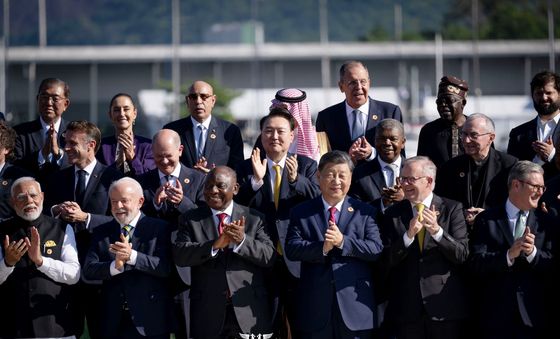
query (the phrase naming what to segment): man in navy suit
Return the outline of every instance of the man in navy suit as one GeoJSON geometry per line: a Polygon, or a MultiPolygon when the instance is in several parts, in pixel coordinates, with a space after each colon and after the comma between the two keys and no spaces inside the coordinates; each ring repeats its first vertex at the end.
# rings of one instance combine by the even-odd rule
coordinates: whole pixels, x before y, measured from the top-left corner
{"type": "Polygon", "coordinates": [[[47,78],[42,81],[39,87],[37,97],[37,105],[39,113],[39,117],[35,120],[19,124],[14,127],[18,135],[16,142],[15,155],[18,165],[35,174],[41,183],[45,183],[50,174],[60,169],[64,164],[64,152],[63,147],[64,143],[63,136],[66,127],[66,123],[62,116],[69,106],[70,102],[70,90],[68,85],[64,81],[54,78],[47,78]]]}
{"type": "Polygon", "coordinates": [[[101,307],[101,337],[106,338],[169,338],[172,324],[171,297],[168,291],[168,276],[171,264],[170,228],[165,221],[143,215],[140,210],[144,200],[141,186],[134,179],[127,177],[114,182],[110,187],[109,192],[111,203],[111,209],[114,219],[97,227],[94,231],[92,243],[85,262],[83,272],[85,278],[93,280],[103,280],[100,297],[101,307]]]}
{"type": "Polygon", "coordinates": [[[315,197],[319,194],[316,175],[317,166],[315,161],[305,156],[289,154],[288,151],[294,137],[295,119],[286,109],[275,107],[261,121],[261,139],[265,154],[261,155],[260,148],[255,148],[251,157],[238,166],[237,171],[240,184],[239,192],[235,198],[236,202],[256,209],[265,215],[267,231],[271,238],[280,256],[275,265],[272,276],[273,293],[278,294],[279,300],[278,312],[275,318],[276,326],[282,328],[276,332],[286,335],[289,329],[286,319],[291,317],[293,313],[293,292],[300,274],[300,264],[288,259],[283,255],[290,211],[295,205],[315,197]],[[275,188],[278,183],[278,189],[275,188]]]}
{"type": "Polygon", "coordinates": [[[237,338],[242,334],[249,338],[260,338],[264,335],[272,333],[272,314],[266,276],[266,270],[274,264],[275,250],[272,242],[265,231],[264,216],[255,210],[233,203],[233,197],[239,189],[234,170],[224,166],[220,166],[211,170],[206,179],[203,192],[208,205],[189,211],[180,217],[177,239],[173,249],[174,258],[177,266],[192,266],[192,285],[190,294],[191,304],[190,313],[192,337],[198,339],[237,338]]]}
{"type": "Polygon", "coordinates": [[[301,261],[301,272],[300,283],[298,287],[294,337],[299,338],[370,338],[376,321],[376,305],[373,291],[371,262],[379,257],[382,247],[379,231],[374,219],[375,211],[371,206],[347,196],[352,176],[353,163],[347,153],[340,151],[334,151],[324,154],[320,160],[318,174],[321,196],[301,204],[292,209],[286,244],[286,255],[292,260],[301,261]]]}
{"type": "Polygon", "coordinates": [[[345,101],[327,108],[318,113],[316,124],[316,132],[326,132],[332,149],[348,152],[351,156],[354,162],[362,160],[374,160],[377,151],[373,147],[375,134],[374,129],[378,122],[386,118],[392,118],[398,120],[402,123],[402,114],[399,107],[391,103],[375,100],[368,97],[368,93],[371,85],[368,69],[360,61],[347,61],[340,67],[340,74],[339,87],[346,97],[345,101]]]}
{"type": "MultiPolygon", "coordinates": [[[[111,220],[108,190],[112,182],[122,177],[122,173],[115,169],[102,164],[97,161],[95,155],[100,145],[100,131],[94,124],[88,121],[72,121],[66,126],[64,150],[70,166],[56,172],[51,177],[45,195],[47,211],[73,225],[76,239],[80,264],[84,263],[85,256],[89,248],[92,230],[99,225],[111,220]]],[[[79,306],[83,307],[82,311],[86,313],[89,333],[92,338],[99,338],[98,309],[97,311],[99,287],[91,282],[81,281],[78,285],[79,294],[76,299],[79,306]]],[[[77,333],[82,333],[80,328],[77,333]]],[[[81,322],[78,327],[82,326],[81,322]]]]}
{"type": "Polygon", "coordinates": [[[424,156],[418,156],[406,160],[399,180],[405,194],[405,200],[392,205],[385,212],[381,229],[384,247],[383,256],[380,262],[385,266],[389,278],[385,280],[388,287],[388,304],[385,315],[385,321],[393,325],[398,339],[420,338],[449,339],[462,337],[468,310],[466,284],[462,275],[462,264],[466,262],[468,255],[467,229],[461,203],[432,194],[437,170],[434,163],[424,156]]]}
{"type": "Polygon", "coordinates": [[[545,181],[558,173],[558,169],[554,165],[555,147],[560,141],[560,128],[557,128],[558,122],[560,118],[560,75],[550,71],[543,71],[535,75],[530,83],[533,103],[534,108],[537,112],[537,117],[512,129],[509,135],[509,140],[507,152],[521,160],[529,160],[541,165],[545,171],[545,181]]]}
{"type": "Polygon", "coordinates": [[[213,92],[212,86],[204,81],[195,81],[190,87],[185,99],[191,116],[168,123],[164,128],[174,130],[181,136],[181,144],[185,145],[185,149],[181,157],[181,161],[185,166],[207,172],[215,166],[226,165],[233,168],[244,159],[243,150],[243,143],[239,127],[222,119],[216,117],[211,114],[217,99],[213,92]]]}
{"type": "MultiPolygon", "coordinates": [[[[557,321],[553,314],[550,302],[557,288],[551,278],[554,274],[552,233],[557,226],[557,221],[549,228],[542,221],[546,216],[546,209],[536,209],[539,201],[545,189],[543,177],[543,170],[540,166],[529,161],[520,161],[511,169],[508,180],[508,200],[496,208],[485,210],[476,218],[471,239],[471,254],[470,266],[479,282],[476,295],[479,307],[476,312],[481,330],[481,338],[546,338],[546,326],[557,321]]],[[[551,325],[549,330],[557,327],[551,325]]]]}
{"type": "Polygon", "coordinates": [[[204,174],[180,163],[181,152],[185,150],[178,133],[169,129],[162,129],[154,135],[152,143],[152,151],[156,165],[156,169],[151,170],[137,178],[144,190],[145,203],[142,209],[149,216],[162,218],[168,221],[175,230],[177,226],[177,217],[188,210],[203,204],[203,188],[204,174]]]}

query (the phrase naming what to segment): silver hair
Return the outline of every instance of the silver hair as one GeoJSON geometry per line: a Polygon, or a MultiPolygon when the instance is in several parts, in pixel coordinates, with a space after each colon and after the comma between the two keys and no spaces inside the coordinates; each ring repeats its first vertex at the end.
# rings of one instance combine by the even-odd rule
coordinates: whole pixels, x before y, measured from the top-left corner
{"type": "Polygon", "coordinates": [[[494,133],[495,131],[495,125],[492,119],[486,115],[482,113],[474,113],[467,117],[467,118],[465,123],[469,123],[476,119],[484,119],[486,128],[486,132],[489,132],[494,133]]]}
{"type": "Polygon", "coordinates": [[[126,184],[127,186],[132,188],[134,192],[135,193],[142,197],[144,196],[142,186],[135,179],[128,177],[124,177],[111,183],[110,187],[109,188],[109,194],[111,194],[112,190],[116,188],[118,185],[122,184],[126,184]]]}
{"type": "Polygon", "coordinates": [[[428,158],[430,157],[422,156],[415,156],[404,160],[403,167],[412,163],[419,162],[423,165],[421,167],[422,169],[422,175],[433,178],[432,179],[432,189],[434,188],[436,179],[437,169],[436,165],[428,158]]]}
{"type": "Polygon", "coordinates": [[[543,168],[539,165],[530,161],[523,160],[517,162],[511,169],[508,176],[508,182],[507,180],[508,189],[511,187],[513,180],[523,181],[527,179],[530,174],[535,173],[542,175],[544,174],[543,168]]]}
{"type": "Polygon", "coordinates": [[[42,192],[41,186],[40,184],[35,178],[27,176],[26,176],[19,178],[13,182],[10,191],[11,197],[14,197],[15,188],[25,182],[34,182],[37,186],[40,192],[42,192]]]}

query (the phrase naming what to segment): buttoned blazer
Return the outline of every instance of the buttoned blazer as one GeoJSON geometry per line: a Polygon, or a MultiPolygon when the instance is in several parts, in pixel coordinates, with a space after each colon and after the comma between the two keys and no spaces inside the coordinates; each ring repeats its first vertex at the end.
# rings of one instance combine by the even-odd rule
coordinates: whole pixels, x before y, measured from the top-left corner
{"type": "Polygon", "coordinates": [[[242,332],[248,334],[259,334],[271,333],[271,315],[272,307],[265,278],[267,270],[274,264],[275,250],[272,242],[265,231],[264,216],[257,211],[234,203],[231,220],[239,220],[245,216],[245,239],[237,254],[231,249],[220,250],[214,258],[211,254],[213,243],[218,237],[218,231],[211,210],[206,206],[191,210],[181,216],[179,220],[179,228],[176,241],[173,247],[173,253],[176,265],[180,267],[190,266],[192,271],[192,282],[190,294],[191,302],[191,327],[193,338],[216,338],[221,330],[226,309],[226,294],[230,293],[235,315],[242,332]]]}
{"type": "Polygon", "coordinates": [[[83,268],[83,274],[86,279],[93,280],[102,280],[101,295],[101,332],[105,338],[115,337],[121,321],[124,302],[128,306],[132,322],[140,334],[146,336],[164,335],[170,333],[173,323],[173,317],[171,303],[171,296],[168,289],[168,277],[171,265],[170,227],[165,221],[142,215],[137,223],[130,241],[133,249],[137,251],[136,265],[125,264],[123,273],[114,276],[110,275],[110,266],[115,257],[109,250],[110,244],[120,241],[121,227],[115,220],[110,221],[101,225],[94,230],[93,237],[83,268]]]}
{"type": "MultiPolygon", "coordinates": [[[[313,198],[320,194],[317,178],[317,163],[310,158],[299,155],[297,157],[298,167],[297,171],[298,175],[295,183],[289,183],[287,169],[282,172],[278,209],[274,206],[274,193],[270,183],[270,174],[268,168],[263,179],[263,185],[255,192],[251,185],[251,177],[253,173],[251,158],[246,160],[237,167],[237,175],[240,186],[239,192],[234,198],[239,204],[246,205],[259,211],[265,215],[268,233],[274,242],[280,241],[282,248],[284,248],[289,221],[289,214],[291,209],[298,204],[313,198]]],[[[295,277],[299,277],[299,262],[294,262],[283,256],[290,273],[295,277]]]]}
{"type": "Polygon", "coordinates": [[[535,236],[534,244],[537,250],[534,260],[530,264],[524,255],[515,259],[513,266],[508,267],[506,258],[508,249],[512,246],[514,240],[505,207],[501,206],[486,210],[477,216],[471,237],[471,257],[469,261],[469,265],[479,282],[477,292],[477,300],[480,306],[476,313],[483,327],[507,327],[514,323],[519,315],[514,315],[508,310],[516,310],[521,314],[522,321],[525,325],[536,328],[544,328],[546,320],[550,320],[547,313],[552,310],[548,301],[557,298],[556,288],[550,277],[554,275],[555,270],[553,250],[557,237],[557,223],[549,225],[540,221],[547,216],[541,211],[530,211],[526,224],[535,236]]]}
{"type": "Polygon", "coordinates": [[[438,243],[426,232],[421,251],[417,235],[409,247],[405,247],[403,236],[407,232],[413,215],[412,206],[408,200],[404,200],[389,207],[384,214],[381,230],[384,247],[381,263],[386,266],[389,278],[387,282],[388,290],[388,302],[385,319],[396,324],[417,321],[425,312],[431,320],[457,320],[466,318],[468,314],[467,287],[462,272],[469,253],[467,229],[462,206],[459,202],[433,195],[432,204],[438,212],[437,222],[444,232],[441,239],[438,243]]]}
{"type": "Polygon", "coordinates": [[[289,259],[301,262],[301,271],[300,282],[296,294],[297,303],[294,327],[305,332],[314,332],[323,328],[331,320],[331,314],[338,308],[346,327],[352,331],[367,330],[376,327],[376,303],[373,292],[372,271],[371,262],[377,260],[382,250],[382,244],[378,228],[374,219],[375,211],[370,205],[349,197],[344,198],[337,224],[344,237],[342,248],[333,248],[327,255],[323,254],[324,236],[328,226],[326,213],[321,196],[292,208],[286,243],[286,255],[289,259]]]}
{"type": "MultiPolygon", "coordinates": [[[[234,124],[211,115],[211,119],[208,130],[204,153],[209,168],[216,166],[226,165],[231,168],[235,168],[239,162],[243,161],[244,157],[243,148],[243,141],[239,127],[234,124]]],[[[180,135],[182,144],[185,146],[181,157],[181,161],[186,167],[193,168],[198,160],[193,130],[194,128],[190,115],[188,117],[171,122],[165,125],[164,128],[174,130],[180,135]]]]}

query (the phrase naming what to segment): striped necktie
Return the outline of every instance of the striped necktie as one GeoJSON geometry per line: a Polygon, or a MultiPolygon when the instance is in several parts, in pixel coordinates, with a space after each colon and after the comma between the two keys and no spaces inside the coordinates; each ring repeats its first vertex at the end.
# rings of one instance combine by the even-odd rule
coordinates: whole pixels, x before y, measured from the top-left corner
{"type": "Polygon", "coordinates": [[[128,224],[122,227],[121,232],[127,241],[130,240],[130,234],[134,227],[132,225],[128,224]]]}

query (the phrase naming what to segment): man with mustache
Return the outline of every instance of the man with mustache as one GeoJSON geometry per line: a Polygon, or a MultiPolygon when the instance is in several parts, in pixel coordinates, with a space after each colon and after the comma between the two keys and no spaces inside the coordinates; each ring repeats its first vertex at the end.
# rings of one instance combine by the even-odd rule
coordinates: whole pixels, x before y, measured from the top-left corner
{"type": "Polygon", "coordinates": [[[560,116],[560,75],[550,71],[543,71],[535,75],[530,83],[533,103],[534,108],[537,112],[537,117],[512,129],[509,136],[509,140],[507,152],[521,160],[528,160],[543,166],[545,181],[551,177],[558,173],[553,160],[556,153],[554,145],[558,143],[558,139],[560,131],[557,127],[560,116]]]}
{"type": "Polygon", "coordinates": [[[464,148],[460,141],[460,132],[462,127],[466,120],[466,116],[462,113],[467,102],[468,83],[463,80],[449,75],[441,78],[438,88],[438,92],[436,103],[440,118],[430,122],[423,126],[419,134],[417,154],[429,157],[434,163],[438,167],[448,160],[464,153],[464,148]]]}
{"type": "Polygon", "coordinates": [[[4,307],[9,308],[0,319],[0,338],[34,338],[38,337],[63,338],[75,338],[75,325],[72,304],[72,289],[68,286],[77,283],[80,277],[80,267],[74,233],[72,227],[61,220],[42,214],[44,195],[38,182],[32,177],[21,177],[13,183],[11,191],[11,202],[17,216],[0,223],[0,236],[4,245],[0,254],[0,294],[4,307]]]}

